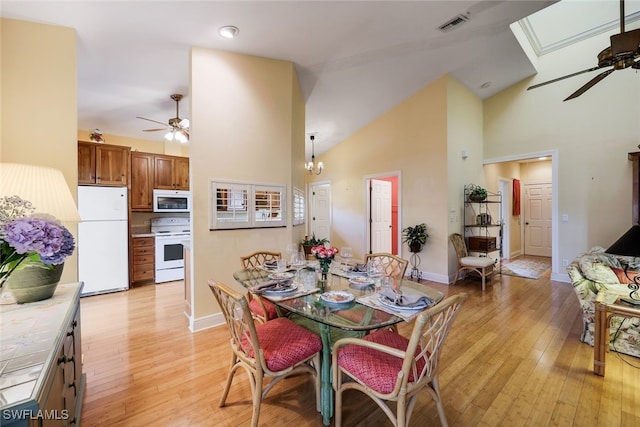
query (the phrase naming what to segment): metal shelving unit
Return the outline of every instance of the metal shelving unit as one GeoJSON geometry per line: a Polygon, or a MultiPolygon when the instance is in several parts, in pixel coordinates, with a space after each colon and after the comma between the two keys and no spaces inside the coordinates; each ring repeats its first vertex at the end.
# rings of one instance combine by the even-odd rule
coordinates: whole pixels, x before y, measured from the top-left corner
{"type": "Polygon", "coordinates": [[[483,200],[471,200],[469,197],[471,191],[469,186],[465,186],[464,193],[464,235],[469,252],[477,256],[484,256],[494,258],[497,268],[501,269],[502,251],[503,224],[502,211],[502,194],[499,192],[495,193],[487,191],[487,197],[483,200]]]}

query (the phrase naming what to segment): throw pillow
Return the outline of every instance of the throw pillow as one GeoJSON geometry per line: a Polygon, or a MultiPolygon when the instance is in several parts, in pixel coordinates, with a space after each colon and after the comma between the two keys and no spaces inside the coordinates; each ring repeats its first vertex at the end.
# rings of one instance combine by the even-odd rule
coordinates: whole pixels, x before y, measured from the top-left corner
{"type": "MultiPolygon", "coordinates": [[[[634,283],[634,279],[636,276],[640,276],[640,271],[636,271],[628,270],[625,275],[625,270],[621,268],[611,267],[611,269],[618,278],[619,283],[624,284],[629,284],[634,283]]],[[[638,281],[640,282],[640,277],[638,277],[638,281]]]]}
{"type": "Polygon", "coordinates": [[[612,265],[610,258],[603,254],[592,253],[581,256],[579,260],[579,266],[583,276],[592,281],[598,283],[619,283],[616,276],[613,272],[612,269],[615,264],[612,265]]]}

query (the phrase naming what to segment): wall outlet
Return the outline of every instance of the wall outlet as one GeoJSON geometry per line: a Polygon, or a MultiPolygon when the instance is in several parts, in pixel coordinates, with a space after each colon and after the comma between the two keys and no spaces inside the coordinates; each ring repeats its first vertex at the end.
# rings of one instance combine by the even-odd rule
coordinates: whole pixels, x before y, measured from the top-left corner
{"type": "Polygon", "coordinates": [[[569,263],[569,260],[565,259],[563,259],[562,263],[563,267],[567,267],[569,263]]]}

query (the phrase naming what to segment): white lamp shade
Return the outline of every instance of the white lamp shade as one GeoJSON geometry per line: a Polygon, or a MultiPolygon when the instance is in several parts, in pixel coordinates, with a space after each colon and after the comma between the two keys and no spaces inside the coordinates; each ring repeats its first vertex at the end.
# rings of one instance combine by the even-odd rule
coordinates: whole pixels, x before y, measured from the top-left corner
{"type": "Polygon", "coordinates": [[[74,200],[66,181],[61,171],[52,168],[32,165],[11,163],[0,163],[0,197],[11,196],[17,196],[32,203],[36,213],[43,213],[51,215],[62,222],[77,222],[81,220],[74,200]]]}

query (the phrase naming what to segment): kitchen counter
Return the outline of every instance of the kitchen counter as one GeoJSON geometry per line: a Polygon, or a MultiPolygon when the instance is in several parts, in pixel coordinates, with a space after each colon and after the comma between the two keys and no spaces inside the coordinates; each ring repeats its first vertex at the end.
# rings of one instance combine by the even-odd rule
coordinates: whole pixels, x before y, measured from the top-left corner
{"type": "Polygon", "coordinates": [[[150,232],[146,232],[148,233],[136,233],[132,234],[132,238],[147,237],[155,237],[155,234],[150,232]]]}

